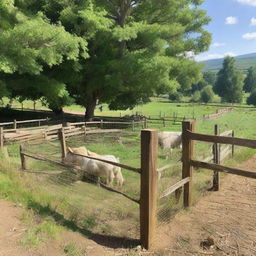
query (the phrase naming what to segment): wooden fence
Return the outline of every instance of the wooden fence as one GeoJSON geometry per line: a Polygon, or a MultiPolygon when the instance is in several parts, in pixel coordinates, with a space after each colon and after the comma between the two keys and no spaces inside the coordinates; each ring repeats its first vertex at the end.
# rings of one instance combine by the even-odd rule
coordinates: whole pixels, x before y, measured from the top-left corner
{"type": "Polygon", "coordinates": [[[12,122],[6,122],[0,123],[0,127],[11,126],[13,127],[13,130],[16,130],[19,124],[38,124],[39,127],[40,125],[41,127],[42,123],[46,123],[46,124],[51,120],[48,118],[44,119],[39,119],[29,120],[25,120],[19,121],[15,120],[12,122]]]}
{"type": "MultiPolygon", "coordinates": [[[[62,124],[46,127],[42,127],[25,129],[5,129],[2,127],[0,127],[0,148],[7,144],[19,142],[23,142],[35,140],[54,140],[58,139],[59,133],[59,129],[64,129],[66,139],[67,138],[73,136],[79,135],[83,135],[103,133],[113,133],[120,132],[120,129],[103,129],[107,126],[117,126],[121,128],[125,127],[131,127],[134,132],[135,128],[139,126],[143,129],[147,127],[147,120],[137,121],[133,120],[129,122],[114,122],[104,121],[100,121],[67,123],[67,126],[63,126],[62,124]]],[[[31,122],[31,119],[27,121],[20,121],[18,122],[26,123],[31,122]]],[[[4,124],[11,124],[9,123],[1,123],[4,124]]],[[[48,120],[46,119],[40,119],[41,120],[48,120]]],[[[32,121],[36,121],[36,120],[32,120],[32,121]]],[[[39,119],[37,121],[39,122],[39,119]]]]}
{"type": "MultiPolygon", "coordinates": [[[[155,234],[156,227],[157,189],[157,168],[156,170],[157,162],[158,136],[158,130],[146,129],[141,131],[141,164],[140,168],[133,167],[126,165],[98,158],[77,154],[73,154],[75,155],[103,162],[135,172],[141,175],[140,198],[136,199],[120,191],[101,183],[100,184],[102,188],[120,194],[136,203],[140,204],[140,238],[142,246],[147,249],[151,248],[155,234]]],[[[27,162],[26,158],[32,158],[37,160],[49,162],[71,170],[72,167],[62,163],[62,162],[53,161],[29,152],[21,144],[20,149],[21,167],[24,172],[34,172],[28,170],[27,162]]],[[[62,153],[62,157],[66,157],[66,145],[64,127],[59,130],[59,137],[61,141],[62,153]]]]}

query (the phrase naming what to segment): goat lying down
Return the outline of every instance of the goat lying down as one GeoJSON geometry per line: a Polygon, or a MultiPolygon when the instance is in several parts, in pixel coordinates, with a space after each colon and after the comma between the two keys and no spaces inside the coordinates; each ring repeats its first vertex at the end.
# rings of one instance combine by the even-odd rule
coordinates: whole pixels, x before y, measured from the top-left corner
{"type": "Polygon", "coordinates": [[[74,155],[75,154],[98,158],[99,159],[107,160],[112,162],[119,163],[119,159],[112,155],[100,155],[87,149],[84,147],[72,148],[68,147],[68,150],[66,158],[64,159],[64,163],[70,164],[74,166],[78,166],[79,168],[80,169],[86,173],[91,174],[99,178],[101,177],[105,177],[106,179],[106,184],[108,185],[112,185],[114,179],[116,179],[117,185],[121,187],[122,186],[124,181],[122,173],[120,167],[114,166],[110,164],[96,160],[87,158],[85,157],[74,155]]]}
{"type": "Polygon", "coordinates": [[[159,132],[158,135],[158,140],[159,146],[163,149],[171,149],[179,147],[182,148],[182,132],[169,132],[165,131],[163,132],[159,132]]]}

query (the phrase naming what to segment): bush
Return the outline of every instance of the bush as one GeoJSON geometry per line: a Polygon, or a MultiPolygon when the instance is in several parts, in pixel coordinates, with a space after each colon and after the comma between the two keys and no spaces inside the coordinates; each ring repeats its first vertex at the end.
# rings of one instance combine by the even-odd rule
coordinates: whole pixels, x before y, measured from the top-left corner
{"type": "Polygon", "coordinates": [[[200,92],[198,91],[196,91],[193,95],[190,100],[190,102],[200,102],[201,96],[200,92]]]}
{"type": "Polygon", "coordinates": [[[247,103],[248,105],[252,105],[256,106],[256,90],[253,90],[249,97],[247,99],[247,103]]]}
{"type": "Polygon", "coordinates": [[[214,93],[212,88],[213,87],[209,85],[205,87],[201,90],[201,101],[205,103],[212,102],[214,97],[214,93]]]}
{"type": "Polygon", "coordinates": [[[169,100],[171,100],[173,102],[180,102],[182,97],[182,94],[178,92],[174,92],[176,93],[169,94],[169,100]]]}

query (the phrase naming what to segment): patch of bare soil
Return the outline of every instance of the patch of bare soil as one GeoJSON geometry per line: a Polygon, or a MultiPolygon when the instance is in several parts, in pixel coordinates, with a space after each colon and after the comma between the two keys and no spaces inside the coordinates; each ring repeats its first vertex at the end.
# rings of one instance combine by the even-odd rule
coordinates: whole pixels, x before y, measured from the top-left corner
{"type": "Polygon", "coordinates": [[[61,256],[66,255],[64,251],[65,246],[69,244],[74,244],[79,254],[78,256],[82,255],[87,256],[87,255],[94,256],[105,255],[105,250],[95,242],[84,237],[80,234],[75,232],[64,231],[58,239],[59,240],[49,240],[44,242],[34,249],[27,249],[23,247],[20,243],[21,239],[25,236],[28,229],[25,223],[21,221],[21,217],[26,210],[25,210],[20,207],[16,207],[13,203],[4,201],[0,201],[0,256],[61,256]]]}
{"type": "MultiPolygon", "coordinates": [[[[165,248],[160,255],[242,255],[247,256],[252,255],[256,255],[256,220],[255,216],[256,208],[256,180],[233,175],[226,175],[221,181],[221,187],[219,192],[210,192],[207,196],[200,199],[199,202],[188,211],[180,212],[169,225],[162,227],[158,230],[158,238],[156,242],[156,251],[161,251],[161,248],[165,248]]],[[[256,155],[253,158],[242,163],[237,167],[246,170],[256,172],[256,155]]]]}

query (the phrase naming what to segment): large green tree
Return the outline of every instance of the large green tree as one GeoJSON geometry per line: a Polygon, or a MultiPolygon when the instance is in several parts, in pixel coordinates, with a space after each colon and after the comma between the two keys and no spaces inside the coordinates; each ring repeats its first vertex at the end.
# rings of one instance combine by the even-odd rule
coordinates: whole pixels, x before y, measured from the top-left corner
{"type": "Polygon", "coordinates": [[[235,64],[235,60],[233,57],[227,56],[224,60],[222,69],[218,72],[217,76],[217,80],[214,89],[217,94],[222,98],[222,101],[232,103],[241,103],[243,94],[243,77],[242,73],[238,70],[236,69],[235,64]]]}
{"type": "MultiPolygon", "coordinates": [[[[131,108],[138,104],[147,102],[152,94],[175,91],[181,87],[184,91],[200,78],[200,66],[193,59],[188,57],[190,53],[197,54],[208,49],[211,39],[210,34],[202,28],[210,19],[206,16],[206,12],[199,8],[202,2],[197,0],[106,0],[15,0],[15,7],[22,12],[32,17],[40,16],[49,26],[53,26],[68,33],[71,38],[79,40],[80,47],[74,58],[62,58],[58,65],[50,65],[43,63],[39,74],[18,74],[10,78],[13,86],[16,80],[22,85],[26,84],[29,92],[31,86],[37,89],[37,98],[44,93],[43,83],[49,81],[49,86],[61,87],[60,94],[66,97],[65,88],[78,104],[86,107],[86,118],[92,117],[97,102],[108,104],[111,109],[124,109],[131,108]],[[84,55],[86,43],[88,48],[89,58],[84,55]]],[[[55,99],[55,104],[64,103],[55,99]]],[[[18,90],[13,90],[17,96],[18,90]]]]}
{"type": "Polygon", "coordinates": [[[256,67],[251,67],[248,69],[248,73],[245,79],[244,84],[244,91],[247,92],[252,92],[255,88],[256,90],[256,67]]]}
{"type": "MultiPolygon", "coordinates": [[[[1,18],[0,23],[0,82],[0,97],[6,96],[13,97],[17,97],[22,100],[27,99],[36,100],[43,97],[46,103],[53,106],[61,105],[59,101],[63,100],[64,105],[70,101],[69,93],[67,92],[65,84],[48,77],[42,77],[41,75],[45,68],[50,69],[66,61],[77,61],[80,57],[84,58],[88,58],[87,47],[87,42],[80,37],[71,34],[65,31],[64,27],[57,24],[52,24],[42,13],[38,13],[31,15],[27,10],[23,9],[18,6],[18,1],[8,0],[2,0],[0,3],[0,14],[1,18]]],[[[23,4],[30,1],[19,1],[23,4]]]]}

